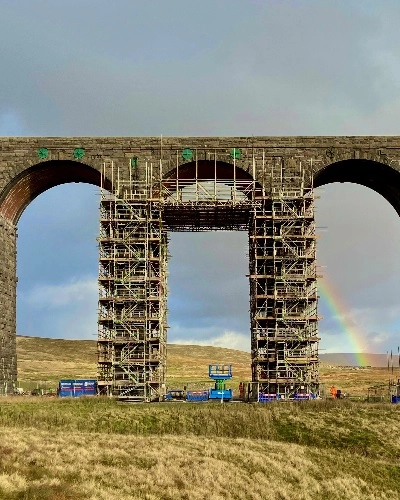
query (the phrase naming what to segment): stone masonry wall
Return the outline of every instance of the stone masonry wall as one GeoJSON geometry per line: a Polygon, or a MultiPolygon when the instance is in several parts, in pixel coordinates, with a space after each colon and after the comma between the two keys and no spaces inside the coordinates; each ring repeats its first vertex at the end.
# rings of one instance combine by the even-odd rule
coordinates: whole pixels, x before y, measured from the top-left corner
{"type": "MultiPolygon", "coordinates": [[[[233,148],[240,148],[242,157],[236,161],[236,166],[248,172],[252,172],[254,157],[256,161],[256,179],[262,183],[268,175],[276,160],[293,158],[301,162],[304,167],[313,171],[314,175],[331,163],[347,159],[367,159],[385,163],[400,172],[400,137],[396,136],[306,137],[255,137],[65,137],[0,137],[0,197],[4,189],[26,170],[33,166],[55,160],[76,161],[100,171],[104,161],[113,161],[121,170],[121,177],[129,178],[129,160],[134,157],[138,158],[139,171],[142,175],[145,161],[156,163],[162,158],[164,175],[178,164],[188,163],[180,156],[185,147],[193,150],[193,159],[216,161],[233,162],[230,153],[233,148]],[[46,148],[48,156],[43,160],[38,157],[39,148],[46,148]],[[84,156],[78,159],[73,156],[76,148],[84,149],[84,156]]],[[[59,164],[56,168],[61,170],[69,168],[68,163],[59,164]]],[[[156,167],[153,174],[157,175],[156,167]]]]}
{"type": "MultiPolygon", "coordinates": [[[[103,164],[111,162],[120,169],[121,178],[129,179],[129,166],[132,158],[138,158],[138,178],[144,178],[144,166],[147,161],[157,165],[162,159],[163,175],[177,167],[196,159],[231,163],[253,175],[260,184],[267,185],[273,172],[290,175],[299,163],[314,179],[333,165],[341,163],[339,176],[326,176],[323,183],[343,181],[360,183],[370,187],[386,197],[400,214],[400,136],[302,137],[255,137],[12,137],[0,137],[0,394],[12,392],[16,379],[16,243],[16,226],[19,216],[32,199],[45,190],[64,182],[90,182],[98,185],[103,164]],[[365,162],[353,173],[349,173],[352,167],[342,163],[346,160],[368,160],[373,162],[368,166],[365,162]],[[188,159],[182,158],[182,151],[187,148],[191,149],[194,155],[188,159]],[[242,155],[234,161],[231,154],[234,149],[240,149],[242,155]]],[[[153,173],[156,181],[158,171],[155,166],[153,173]]]]}
{"type": "Polygon", "coordinates": [[[1,217],[0,220],[0,395],[10,394],[13,392],[17,379],[16,337],[16,229],[12,224],[1,217]]]}

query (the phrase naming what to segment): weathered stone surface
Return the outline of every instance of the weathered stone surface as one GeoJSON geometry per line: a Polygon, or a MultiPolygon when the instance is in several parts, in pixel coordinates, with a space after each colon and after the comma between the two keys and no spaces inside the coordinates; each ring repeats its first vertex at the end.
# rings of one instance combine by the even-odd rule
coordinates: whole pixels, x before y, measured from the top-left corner
{"type": "Polygon", "coordinates": [[[1,217],[0,218],[0,260],[1,264],[0,271],[0,394],[12,393],[17,379],[16,348],[16,230],[13,224],[1,217]]]}
{"type": "Polygon", "coordinates": [[[382,194],[400,214],[400,137],[395,136],[307,137],[255,137],[0,137],[0,289],[0,393],[10,392],[16,379],[15,320],[15,227],[22,212],[32,200],[46,190],[59,184],[69,182],[87,182],[100,186],[100,173],[105,162],[119,168],[122,179],[129,179],[130,158],[138,157],[138,177],[144,179],[145,165],[152,163],[154,180],[158,179],[162,160],[162,175],[169,173],[173,176],[177,167],[198,160],[235,165],[254,177],[261,185],[268,185],[272,176],[284,174],[285,182],[290,183],[294,170],[300,166],[306,171],[306,179],[313,180],[317,186],[336,181],[356,182],[371,188],[382,194]],[[189,147],[193,152],[193,160],[183,160],[181,151],[189,147]],[[45,160],[38,158],[38,148],[46,148],[48,154],[45,160]],[[241,150],[241,158],[233,160],[230,151],[235,148],[241,150]],[[79,159],[74,158],[74,151],[77,147],[84,150],[84,156],[79,159]]]}

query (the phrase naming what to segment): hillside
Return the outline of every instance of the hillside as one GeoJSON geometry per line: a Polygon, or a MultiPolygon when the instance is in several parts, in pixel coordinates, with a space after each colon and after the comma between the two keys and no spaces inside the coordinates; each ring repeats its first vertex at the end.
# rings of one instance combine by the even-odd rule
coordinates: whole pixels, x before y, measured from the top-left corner
{"type": "MultiPolygon", "coordinates": [[[[92,378],[96,376],[97,351],[96,341],[84,340],[70,340],[17,336],[17,350],[19,379],[21,384],[27,386],[38,383],[52,386],[61,378],[92,378]]],[[[178,387],[188,383],[197,384],[209,383],[208,374],[208,365],[212,363],[228,363],[233,365],[234,378],[233,383],[251,378],[250,363],[250,354],[236,350],[216,347],[167,344],[168,380],[169,385],[178,387]]]]}
{"type": "MultiPolygon", "coordinates": [[[[322,363],[331,365],[350,366],[363,366],[382,367],[387,367],[387,355],[385,354],[361,353],[363,354],[347,353],[321,353],[320,358],[322,363]],[[361,364],[359,358],[363,359],[361,364]]],[[[398,365],[398,358],[397,354],[393,356],[393,362],[396,368],[398,365]]]]}
{"type": "MultiPolygon", "coordinates": [[[[55,388],[60,378],[96,378],[96,364],[97,360],[96,341],[84,340],[67,340],[17,336],[18,370],[19,382],[22,387],[29,389],[38,386],[55,388]]],[[[240,380],[251,380],[250,353],[224,348],[205,346],[167,344],[167,383],[169,388],[180,388],[185,385],[193,388],[209,386],[208,365],[212,363],[232,363],[234,375],[231,386],[236,388],[240,380]]],[[[351,368],[354,354],[321,354],[320,382],[328,386],[335,384],[345,392],[357,395],[366,395],[369,386],[387,383],[389,376],[400,377],[399,368],[395,366],[394,375],[388,373],[386,355],[363,355],[372,367],[364,368],[351,368]]]]}
{"type": "Polygon", "coordinates": [[[17,336],[17,353],[18,373],[19,381],[22,386],[30,388],[30,382],[34,387],[36,383],[52,386],[55,386],[60,378],[92,378],[96,376],[96,369],[97,355],[96,342],[88,340],[68,340],[32,337],[17,336]]]}

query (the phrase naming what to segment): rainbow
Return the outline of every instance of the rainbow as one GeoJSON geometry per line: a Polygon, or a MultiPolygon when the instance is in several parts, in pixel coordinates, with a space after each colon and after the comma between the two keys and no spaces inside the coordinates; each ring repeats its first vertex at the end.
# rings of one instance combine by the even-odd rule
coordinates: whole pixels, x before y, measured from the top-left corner
{"type": "Polygon", "coordinates": [[[318,280],[318,293],[320,297],[328,307],[332,314],[333,319],[337,322],[341,329],[347,336],[352,345],[355,365],[367,365],[368,363],[365,354],[368,350],[368,346],[366,340],[365,335],[350,318],[348,313],[349,307],[344,303],[335,287],[330,280],[325,277],[318,280]]]}

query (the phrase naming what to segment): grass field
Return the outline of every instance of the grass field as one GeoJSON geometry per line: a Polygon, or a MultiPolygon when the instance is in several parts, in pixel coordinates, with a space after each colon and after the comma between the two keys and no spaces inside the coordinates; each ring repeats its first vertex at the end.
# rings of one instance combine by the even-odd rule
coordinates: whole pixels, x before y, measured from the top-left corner
{"type": "MultiPolygon", "coordinates": [[[[163,403],[124,405],[110,399],[61,400],[56,398],[13,397],[0,399],[0,499],[9,500],[129,499],[168,500],[232,499],[245,500],[271,499],[275,500],[342,499],[400,499],[400,405],[328,400],[298,403],[276,403],[264,405],[238,403],[222,404],[163,403]]],[[[55,384],[60,377],[95,377],[96,342],[41,339],[18,337],[18,359],[21,384],[55,384]]],[[[168,350],[168,384],[175,387],[193,383],[207,383],[207,364],[214,362],[231,362],[236,376],[234,383],[249,378],[249,354],[231,350],[208,347],[169,345],[168,350]]],[[[367,387],[388,380],[386,369],[358,370],[322,367],[321,378],[328,385],[335,384],[345,390],[363,394],[367,387]]]]}
{"type": "Polygon", "coordinates": [[[123,406],[110,399],[65,400],[22,398],[3,398],[0,405],[0,498],[7,500],[24,499],[175,499],[361,499],[400,499],[400,440],[398,431],[400,410],[397,406],[328,401],[261,405],[235,404],[164,404],[123,406]]]}

